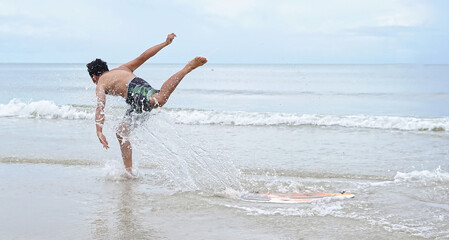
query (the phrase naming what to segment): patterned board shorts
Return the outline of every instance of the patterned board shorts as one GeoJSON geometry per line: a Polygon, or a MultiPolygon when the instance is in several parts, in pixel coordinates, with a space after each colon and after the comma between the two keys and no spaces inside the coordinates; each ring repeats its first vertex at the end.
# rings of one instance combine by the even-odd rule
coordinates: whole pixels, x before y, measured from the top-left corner
{"type": "Polygon", "coordinates": [[[148,113],[152,110],[152,106],[150,104],[150,100],[153,94],[157,93],[160,91],[151,87],[151,85],[144,80],[138,77],[136,77],[130,81],[127,85],[127,96],[126,101],[130,106],[125,115],[125,119],[131,119],[134,123],[136,119],[140,121],[144,120],[148,117],[148,113]]]}

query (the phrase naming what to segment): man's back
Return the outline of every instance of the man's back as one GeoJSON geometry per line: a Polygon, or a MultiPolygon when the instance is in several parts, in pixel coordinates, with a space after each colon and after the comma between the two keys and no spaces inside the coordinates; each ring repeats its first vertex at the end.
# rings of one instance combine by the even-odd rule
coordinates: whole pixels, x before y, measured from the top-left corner
{"type": "Polygon", "coordinates": [[[116,68],[102,74],[99,80],[97,87],[104,89],[105,93],[116,96],[121,96],[126,99],[127,95],[127,91],[126,84],[131,80],[137,76],[130,71],[130,70],[123,66],[118,67],[120,68],[116,68]]]}

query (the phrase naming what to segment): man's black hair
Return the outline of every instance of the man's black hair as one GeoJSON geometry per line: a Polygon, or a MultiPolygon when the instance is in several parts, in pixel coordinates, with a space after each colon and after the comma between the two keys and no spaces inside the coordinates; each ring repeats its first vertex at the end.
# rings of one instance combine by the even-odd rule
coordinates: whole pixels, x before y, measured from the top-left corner
{"type": "Polygon", "coordinates": [[[95,75],[99,76],[103,73],[109,70],[106,62],[102,61],[102,60],[97,58],[93,61],[89,63],[86,65],[88,70],[89,75],[92,77],[95,75]]]}

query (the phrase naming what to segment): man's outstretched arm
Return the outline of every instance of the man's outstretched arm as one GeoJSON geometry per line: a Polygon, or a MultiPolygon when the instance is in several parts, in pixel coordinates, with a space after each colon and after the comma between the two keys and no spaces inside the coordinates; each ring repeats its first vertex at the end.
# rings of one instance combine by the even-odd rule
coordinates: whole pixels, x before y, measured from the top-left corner
{"type": "Polygon", "coordinates": [[[172,33],[167,36],[166,41],[160,44],[154,46],[150,48],[143,52],[140,56],[133,60],[127,63],[120,66],[120,67],[124,67],[128,68],[131,72],[133,72],[146,61],[150,58],[154,56],[156,54],[163,48],[167,46],[172,43],[173,39],[177,36],[173,33],[172,33]]]}
{"type": "Polygon", "coordinates": [[[96,132],[99,139],[104,148],[108,149],[109,148],[108,143],[105,136],[103,135],[102,131],[105,119],[104,113],[104,109],[106,101],[106,97],[105,92],[102,86],[101,85],[97,85],[96,93],[97,97],[97,105],[95,117],[96,128],[96,132]]]}

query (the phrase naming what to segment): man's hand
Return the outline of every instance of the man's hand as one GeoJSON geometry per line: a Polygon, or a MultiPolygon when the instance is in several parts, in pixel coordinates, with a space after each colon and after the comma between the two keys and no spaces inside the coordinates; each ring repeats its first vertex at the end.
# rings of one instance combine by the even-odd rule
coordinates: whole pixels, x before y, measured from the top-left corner
{"type": "Polygon", "coordinates": [[[166,46],[167,45],[171,44],[173,40],[176,36],[174,33],[170,33],[172,34],[168,34],[167,38],[165,44],[166,42],[166,46]]]}
{"type": "Polygon", "coordinates": [[[102,132],[97,132],[97,137],[98,135],[99,140],[105,149],[108,149],[109,148],[108,143],[105,136],[104,136],[102,132]]]}

